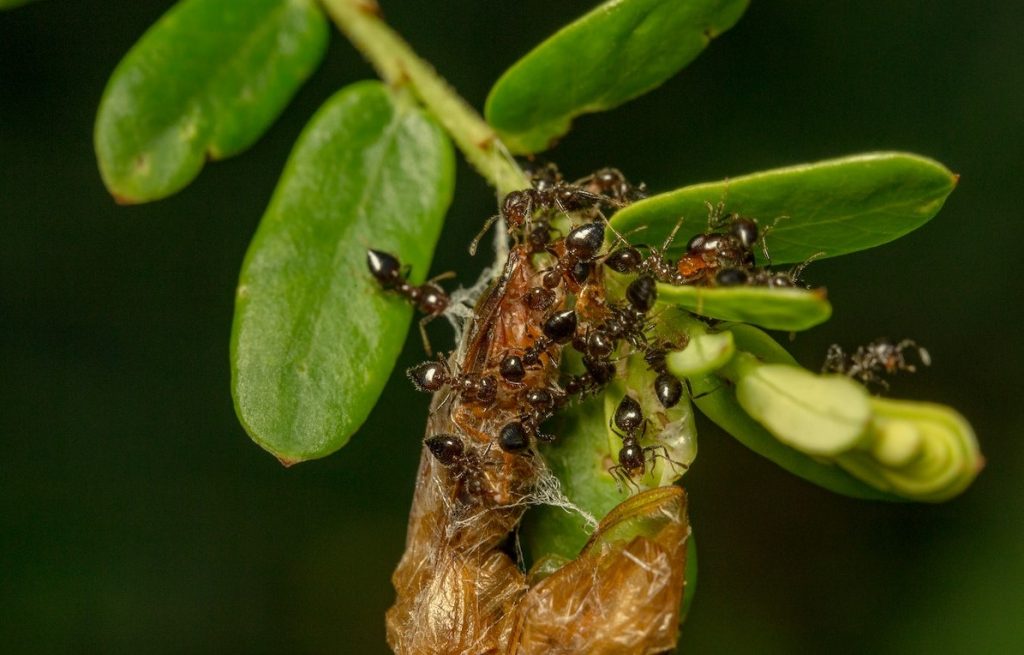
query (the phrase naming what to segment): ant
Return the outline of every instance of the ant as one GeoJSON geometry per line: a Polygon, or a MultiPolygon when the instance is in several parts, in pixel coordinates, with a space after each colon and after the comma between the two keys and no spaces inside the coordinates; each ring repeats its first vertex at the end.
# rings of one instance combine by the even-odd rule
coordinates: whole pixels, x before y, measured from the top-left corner
{"type": "Polygon", "coordinates": [[[613,380],[618,372],[615,362],[604,359],[597,359],[586,355],[581,359],[587,372],[569,377],[565,382],[563,386],[567,396],[579,394],[581,396],[596,392],[613,380]]]}
{"type": "Polygon", "coordinates": [[[568,274],[577,284],[582,284],[590,277],[591,263],[597,256],[603,244],[605,232],[604,224],[600,222],[592,222],[573,228],[563,240],[565,252],[557,259],[554,266],[543,274],[542,281],[543,288],[551,290],[556,289],[561,283],[564,275],[568,274]]]}
{"type": "Polygon", "coordinates": [[[524,353],[521,357],[521,361],[524,366],[534,366],[539,364],[541,354],[545,353],[552,345],[568,343],[575,335],[578,325],[578,317],[574,310],[570,309],[554,313],[547,318],[542,325],[543,336],[539,337],[524,353]]]}
{"type": "Polygon", "coordinates": [[[608,197],[623,204],[627,204],[647,197],[646,186],[643,182],[634,186],[628,181],[622,172],[614,168],[606,167],[573,183],[589,192],[608,197]]]}
{"type": "MultiPolygon", "coordinates": [[[[725,231],[710,231],[696,235],[687,243],[686,252],[677,262],[676,267],[678,273],[688,280],[700,280],[719,269],[748,270],[755,266],[754,246],[759,242],[763,245],[763,235],[759,235],[758,225],[753,219],[733,214],[724,219],[725,231]]],[[[712,216],[709,220],[709,226],[722,225],[724,221],[715,219],[715,210],[712,210],[712,216]]]]}
{"type": "Polygon", "coordinates": [[[609,472],[616,480],[638,488],[633,478],[642,475],[646,472],[647,460],[650,456],[652,466],[655,459],[660,456],[667,460],[674,467],[679,464],[670,457],[666,446],[662,445],[642,447],[639,442],[646,433],[648,421],[644,416],[639,403],[628,394],[623,396],[609,424],[613,432],[622,438],[623,445],[618,454],[618,464],[610,468],[609,472]]]}
{"type": "Polygon", "coordinates": [[[549,238],[547,220],[536,218],[538,214],[551,212],[556,210],[564,214],[607,205],[614,207],[624,206],[624,202],[603,194],[594,192],[574,184],[567,184],[557,175],[532,180],[533,188],[513,191],[506,195],[502,202],[500,212],[487,220],[481,230],[472,241],[469,248],[470,255],[474,255],[483,236],[499,218],[504,218],[510,235],[522,231],[538,239],[549,238]]]}
{"type": "Polygon", "coordinates": [[[463,458],[465,454],[465,447],[463,441],[456,435],[440,433],[427,438],[424,443],[439,463],[446,467],[451,467],[463,458]]]}
{"type": "Polygon", "coordinates": [[[418,286],[407,282],[408,271],[403,271],[400,261],[393,255],[370,248],[367,252],[367,263],[369,271],[385,290],[393,290],[405,298],[426,315],[418,322],[425,350],[428,355],[433,355],[425,325],[445,312],[451,302],[448,295],[435,281],[453,276],[453,273],[446,273],[435,277],[418,286]]]}
{"type": "Polygon", "coordinates": [[[538,440],[548,442],[555,440],[554,435],[547,434],[540,432],[540,423],[550,417],[551,413],[525,412],[517,420],[509,422],[500,429],[498,436],[498,445],[505,453],[521,453],[529,448],[531,435],[538,440]]]}
{"type": "Polygon", "coordinates": [[[493,402],[497,395],[497,387],[494,377],[487,375],[479,376],[467,374],[454,374],[446,361],[440,359],[436,361],[427,361],[407,369],[407,375],[415,388],[419,391],[433,393],[438,391],[447,384],[461,396],[465,401],[470,402],[474,401],[486,404],[493,402]]]}
{"type": "Polygon", "coordinates": [[[644,358],[650,369],[657,373],[654,384],[655,394],[662,406],[667,409],[676,406],[682,397],[683,387],[681,381],[667,370],[665,359],[668,352],[679,349],[676,345],[670,342],[664,342],[660,345],[649,347],[645,353],[644,358]]]}
{"type": "Polygon", "coordinates": [[[648,274],[657,281],[677,285],[687,284],[687,280],[677,269],[677,265],[665,256],[684,219],[680,219],[671,231],[660,248],[648,247],[649,253],[646,259],[639,249],[629,244],[621,235],[616,235],[625,245],[615,250],[605,257],[604,264],[616,272],[625,274],[634,273],[648,274]]]}
{"type": "Polygon", "coordinates": [[[834,344],[828,348],[822,372],[838,372],[859,380],[866,385],[877,384],[884,390],[889,390],[889,383],[880,375],[884,374],[891,375],[903,371],[912,373],[916,371],[916,366],[906,360],[904,352],[913,349],[922,365],[930,367],[931,357],[927,350],[919,346],[913,340],[905,339],[895,344],[885,338],[880,338],[864,346],[859,346],[853,354],[847,355],[839,345],[834,344]]]}

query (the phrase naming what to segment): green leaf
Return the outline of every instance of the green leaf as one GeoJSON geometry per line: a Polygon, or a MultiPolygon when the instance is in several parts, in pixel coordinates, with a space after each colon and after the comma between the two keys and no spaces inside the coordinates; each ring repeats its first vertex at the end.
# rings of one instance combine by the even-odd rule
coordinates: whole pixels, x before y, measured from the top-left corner
{"type": "Polygon", "coordinates": [[[240,276],[231,344],[232,386],[237,415],[254,440],[287,464],[324,456],[343,446],[369,414],[390,375],[406,335],[413,312],[407,303],[395,294],[382,291],[366,269],[366,251],[369,246],[394,253],[411,266],[414,282],[425,278],[453,190],[454,158],[451,144],[437,124],[403,97],[394,95],[380,82],[361,82],[338,92],[319,110],[298,140],[247,254],[240,276]]]}
{"type": "Polygon", "coordinates": [[[184,0],[163,16],[126,55],[111,76],[101,101],[95,127],[95,146],[104,183],[119,203],[140,203],[165,197],[179,191],[198,175],[206,159],[223,159],[245,150],[262,135],[323,57],[329,33],[325,19],[314,0],[248,0],[242,3],[219,0],[184,0]]]}
{"type": "Polygon", "coordinates": [[[937,213],[959,178],[936,161],[905,153],[872,153],[761,172],[725,180],[694,185],[647,198],[619,211],[610,222],[621,233],[646,225],[645,238],[650,243],[661,243],[680,219],[684,219],[672,249],[682,250],[690,236],[707,231],[708,204],[724,203],[724,210],[758,219],[763,229],[772,225],[765,240],[772,263],[799,263],[821,252],[830,257],[866,249],[892,241],[921,226],[937,213]]]}
{"type": "Polygon", "coordinates": [[[658,302],[675,305],[705,317],[749,323],[768,329],[795,331],[805,330],[825,322],[831,315],[831,305],[827,300],[823,289],[774,288],[749,286],[725,287],[705,287],[658,284],[658,302]]]}
{"type": "MultiPolygon", "coordinates": [[[[780,442],[746,413],[737,401],[733,386],[714,375],[690,380],[696,406],[711,420],[747,447],[793,474],[836,493],[862,499],[899,501],[903,499],[879,490],[856,478],[835,464],[816,459],[780,442]]],[[[794,364],[792,357],[777,343],[758,329],[744,325],[733,325],[729,327],[738,348],[755,355],[765,362],[794,364]]]]}
{"type": "Polygon", "coordinates": [[[747,8],[748,0],[609,0],[550,37],[508,69],[493,87],[486,102],[485,115],[514,153],[531,153],[547,149],[568,130],[574,117],[613,108],[657,87],[696,58],[712,39],[735,24],[747,8]]]}

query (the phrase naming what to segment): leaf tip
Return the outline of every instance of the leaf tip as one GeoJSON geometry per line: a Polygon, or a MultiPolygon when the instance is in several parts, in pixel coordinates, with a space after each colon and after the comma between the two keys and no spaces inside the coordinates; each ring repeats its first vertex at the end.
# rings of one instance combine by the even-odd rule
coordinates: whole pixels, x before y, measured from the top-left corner
{"type": "Polygon", "coordinates": [[[276,459],[281,463],[283,467],[288,468],[304,460],[298,459],[290,459],[286,457],[279,455],[275,455],[276,459]]]}

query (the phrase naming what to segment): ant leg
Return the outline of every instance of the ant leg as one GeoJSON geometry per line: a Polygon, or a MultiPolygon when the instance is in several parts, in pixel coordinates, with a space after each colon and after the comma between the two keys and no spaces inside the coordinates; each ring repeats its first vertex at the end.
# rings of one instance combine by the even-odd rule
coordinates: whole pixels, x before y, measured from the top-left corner
{"type": "Polygon", "coordinates": [[[433,352],[426,329],[427,324],[440,314],[428,314],[420,319],[419,323],[419,327],[425,351],[428,356],[433,356],[433,352]]]}
{"type": "Polygon", "coordinates": [[[653,466],[658,455],[657,451],[661,451],[660,457],[664,459],[668,462],[675,472],[682,470],[688,470],[688,466],[671,458],[667,446],[660,444],[662,445],[651,446],[645,449],[646,450],[652,453],[652,466],[653,466]]]}
{"type": "Polygon", "coordinates": [[[687,388],[688,394],[692,400],[696,400],[707,396],[717,392],[724,386],[724,383],[720,384],[716,386],[712,389],[708,390],[696,395],[693,394],[693,390],[691,385],[689,379],[684,379],[684,384],[685,382],[687,388]]]}
{"type": "Polygon", "coordinates": [[[456,277],[456,273],[453,271],[447,271],[431,278],[424,283],[424,285],[436,283],[436,282],[449,279],[452,279],[456,277]]]}

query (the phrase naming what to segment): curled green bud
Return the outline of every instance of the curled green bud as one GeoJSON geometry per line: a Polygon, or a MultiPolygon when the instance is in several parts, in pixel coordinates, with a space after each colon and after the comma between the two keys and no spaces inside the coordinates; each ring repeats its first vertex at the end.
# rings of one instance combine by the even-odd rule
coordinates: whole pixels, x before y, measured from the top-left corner
{"type": "Polygon", "coordinates": [[[780,441],[800,451],[813,456],[832,457],[850,450],[863,441],[872,413],[867,390],[846,377],[834,375],[817,375],[796,366],[781,364],[757,364],[752,356],[743,356],[739,365],[730,365],[736,375],[736,398],[745,411],[762,425],[780,441]]]}
{"type": "Polygon", "coordinates": [[[688,378],[700,376],[711,372],[723,366],[731,359],[735,352],[734,338],[731,332],[726,331],[715,334],[706,334],[693,336],[683,350],[671,353],[666,358],[666,364],[669,371],[675,376],[688,378]]]}
{"type": "Polygon", "coordinates": [[[878,488],[915,500],[934,502],[944,501],[960,493],[969,486],[984,464],[973,430],[963,417],[947,406],[928,403],[872,398],[870,402],[873,413],[866,438],[861,447],[837,457],[837,462],[851,474],[878,488]]]}

